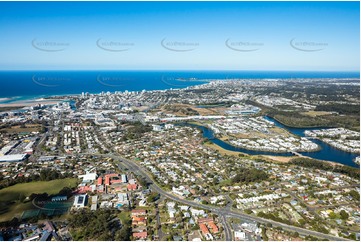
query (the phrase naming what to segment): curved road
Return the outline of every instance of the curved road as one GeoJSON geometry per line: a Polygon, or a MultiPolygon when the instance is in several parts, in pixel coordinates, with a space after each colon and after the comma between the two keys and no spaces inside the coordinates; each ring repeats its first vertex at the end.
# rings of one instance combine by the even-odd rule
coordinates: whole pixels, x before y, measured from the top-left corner
{"type": "Polygon", "coordinates": [[[310,235],[316,237],[322,238],[333,241],[348,241],[348,239],[343,238],[310,230],[290,225],[285,224],[271,220],[266,219],[239,212],[233,211],[223,208],[215,207],[208,205],[200,204],[189,200],[183,199],[167,192],[157,185],[153,179],[149,175],[145,170],[136,163],[130,160],[124,158],[119,155],[109,154],[85,154],[87,155],[91,155],[109,157],[118,160],[136,174],[142,176],[146,178],[147,182],[151,183],[151,189],[168,198],[177,202],[211,211],[219,215],[223,225],[226,237],[224,239],[228,241],[232,240],[232,234],[228,225],[226,221],[226,217],[232,217],[245,220],[249,220],[258,222],[263,223],[269,223],[276,227],[281,227],[285,230],[293,232],[297,232],[302,235],[306,236],[310,235]]]}

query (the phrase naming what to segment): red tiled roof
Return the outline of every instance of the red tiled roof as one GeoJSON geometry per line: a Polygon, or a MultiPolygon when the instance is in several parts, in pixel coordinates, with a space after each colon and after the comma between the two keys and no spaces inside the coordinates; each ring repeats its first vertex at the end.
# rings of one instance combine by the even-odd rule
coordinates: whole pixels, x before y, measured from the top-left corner
{"type": "Polygon", "coordinates": [[[208,225],[211,229],[213,232],[213,233],[217,233],[219,230],[215,223],[212,221],[213,222],[209,222],[208,225]]]}
{"type": "Polygon", "coordinates": [[[213,222],[213,218],[199,218],[198,221],[199,224],[204,223],[213,222]]]}
{"type": "Polygon", "coordinates": [[[210,233],[206,225],[205,224],[201,224],[199,225],[201,230],[204,235],[209,234],[210,234],[210,233]]]}
{"type": "Polygon", "coordinates": [[[119,176],[118,174],[113,173],[111,174],[106,174],[105,177],[110,177],[108,178],[119,176]]]}
{"type": "Polygon", "coordinates": [[[87,191],[91,191],[92,189],[88,186],[82,186],[84,187],[80,187],[78,190],[78,193],[86,193],[87,191]]]}
{"type": "Polygon", "coordinates": [[[127,187],[128,190],[136,190],[137,188],[137,184],[128,184],[127,187]]]}
{"type": "Polygon", "coordinates": [[[110,178],[106,176],[105,179],[105,185],[110,185],[110,178]]]}
{"type": "Polygon", "coordinates": [[[143,217],[132,216],[132,220],[137,221],[145,221],[146,219],[147,218],[143,217]]]}
{"type": "Polygon", "coordinates": [[[131,211],[132,215],[135,214],[135,215],[138,214],[146,214],[146,210],[144,209],[135,209],[131,211]]]}
{"type": "Polygon", "coordinates": [[[144,238],[144,240],[147,236],[147,232],[139,232],[137,233],[133,233],[133,237],[136,238],[144,238]]]}

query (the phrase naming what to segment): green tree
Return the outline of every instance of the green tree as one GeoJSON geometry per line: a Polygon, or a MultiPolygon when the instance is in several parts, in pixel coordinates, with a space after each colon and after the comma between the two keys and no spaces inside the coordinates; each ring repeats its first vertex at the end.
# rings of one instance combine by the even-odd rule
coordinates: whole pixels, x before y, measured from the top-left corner
{"type": "Polygon", "coordinates": [[[253,213],[252,212],[252,210],[251,209],[247,209],[243,211],[246,213],[249,214],[253,213]]]}
{"type": "Polygon", "coordinates": [[[63,189],[59,191],[58,195],[65,196],[67,196],[68,198],[72,195],[72,191],[73,192],[71,188],[67,187],[64,187],[63,189]]]}
{"type": "Polygon", "coordinates": [[[147,183],[146,179],[142,177],[138,177],[138,181],[140,185],[144,188],[147,188],[147,183]]]}
{"type": "Polygon", "coordinates": [[[117,241],[128,241],[130,240],[131,230],[130,226],[127,224],[125,224],[121,229],[116,232],[115,239],[117,241]]]}
{"type": "Polygon", "coordinates": [[[303,226],[307,223],[306,222],[304,219],[299,219],[298,221],[302,227],[303,226]]]}
{"type": "Polygon", "coordinates": [[[192,230],[196,230],[200,229],[199,225],[197,224],[195,224],[192,228],[192,230]]]}
{"type": "Polygon", "coordinates": [[[341,210],[340,213],[341,219],[345,220],[349,218],[349,214],[344,210],[341,210]]]}
{"type": "Polygon", "coordinates": [[[351,190],[349,194],[354,200],[359,201],[360,199],[360,194],[355,190],[351,190]]]}
{"type": "Polygon", "coordinates": [[[329,215],[330,220],[331,219],[335,219],[337,215],[335,214],[337,213],[331,212],[329,215]]]}
{"type": "Polygon", "coordinates": [[[159,198],[160,194],[155,192],[151,192],[147,198],[147,203],[151,203],[154,202],[159,198]]]}
{"type": "Polygon", "coordinates": [[[22,193],[20,193],[19,196],[19,200],[20,202],[24,202],[24,201],[26,198],[24,194],[22,193]]]}

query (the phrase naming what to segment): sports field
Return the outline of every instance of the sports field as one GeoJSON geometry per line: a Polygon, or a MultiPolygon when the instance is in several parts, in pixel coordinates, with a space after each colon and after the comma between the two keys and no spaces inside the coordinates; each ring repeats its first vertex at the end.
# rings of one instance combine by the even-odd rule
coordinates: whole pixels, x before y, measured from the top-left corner
{"type": "Polygon", "coordinates": [[[77,185],[77,178],[65,178],[67,179],[62,179],[50,181],[46,181],[25,183],[17,184],[0,190],[0,222],[10,220],[15,216],[20,216],[24,210],[35,209],[32,204],[31,201],[23,203],[19,202],[20,193],[27,197],[33,193],[46,193],[50,195],[54,195],[58,193],[62,188],[67,187],[73,188],[77,185]]]}

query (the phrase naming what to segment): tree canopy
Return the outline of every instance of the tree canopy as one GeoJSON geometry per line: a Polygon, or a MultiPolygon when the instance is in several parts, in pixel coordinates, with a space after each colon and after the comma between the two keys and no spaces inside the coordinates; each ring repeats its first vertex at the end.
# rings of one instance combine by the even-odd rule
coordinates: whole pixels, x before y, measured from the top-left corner
{"type": "Polygon", "coordinates": [[[236,175],[232,178],[232,182],[237,183],[243,183],[256,182],[268,179],[268,175],[266,172],[253,168],[244,168],[240,170],[239,170],[236,175]]]}

